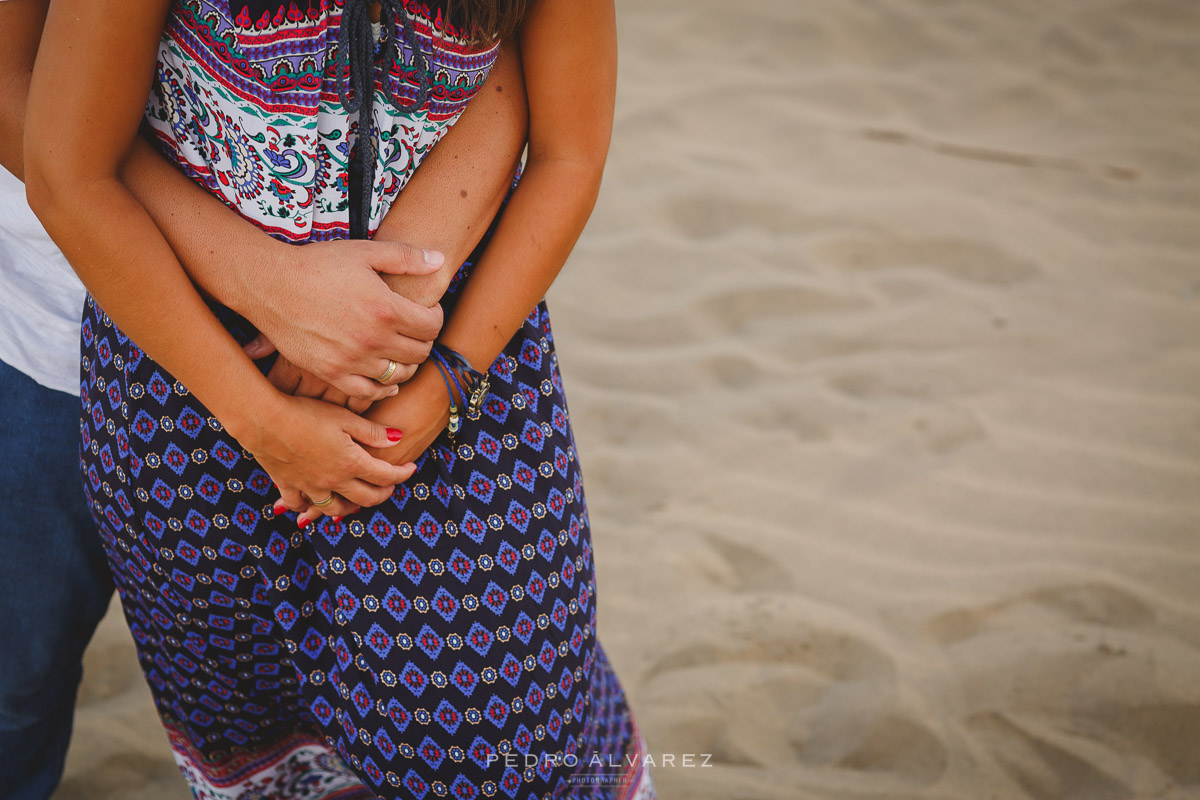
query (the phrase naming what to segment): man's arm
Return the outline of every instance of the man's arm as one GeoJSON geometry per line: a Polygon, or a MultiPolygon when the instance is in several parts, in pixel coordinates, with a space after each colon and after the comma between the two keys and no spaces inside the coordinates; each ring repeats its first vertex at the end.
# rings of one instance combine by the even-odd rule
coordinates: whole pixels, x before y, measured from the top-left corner
{"type": "MultiPolygon", "coordinates": [[[[29,84],[23,148],[26,191],[30,205],[92,295],[123,331],[186,386],[258,460],[281,489],[289,507],[303,507],[302,495],[325,497],[331,490],[366,506],[383,501],[416,468],[412,463],[399,468],[367,455],[359,443],[387,447],[400,439],[399,434],[328,403],[282,395],[271,387],[199,296],[158,227],[119,178],[120,164],[135,139],[152,78],[156,48],[170,0],[147,0],[133,5],[120,0],[53,0],[45,19],[45,32],[29,84]]],[[[28,6],[29,0],[0,3],[0,31],[8,32],[9,15],[45,8],[28,6]]]]}
{"type": "MultiPolygon", "coordinates": [[[[441,261],[428,265],[422,250],[395,243],[375,247],[362,242],[344,247],[324,245],[303,251],[278,241],[230,209],[187,176],[138,136],[120,166],[119,175],[142,206],[149,212],[199,288],[259,323],[263,316],[248,306],[248,287],[254,287],[265,304],[276,298],[296,322],[291,329],[271,329],[290,358],[337,384],[349,394],[374,401],[395,391],[363,376],[380,362],[383,352],[405,363],[419,363],[428,352],[428,343],[440,330],[441,314],[389,292],[378,277],[379,272],[432,271],[441,261]],[[297,294],[293,278],[296,273],[340,287],[336,297],[297,294]],[[380,352],[363,351],[360,342],[375,341],[380,352]],[[294,275],[281,281],[285,269],[294,275]]],[[[22,142],[31,75],[50,0],[9,0],[0,3],[0,163],[21,180],[26,176],[22,142]]]]}
{"type": "MultiPolygon", "coordinates": [[[[329,242],[296,247],[275,240],[187,177],[139,136],[121,166],[120,176],[163,233],[194,282],[205,292],[247,317],[293,362],[353,397],[374,401],[395,391],[372,380],[394,359],[410,366],[398,370],[391,383],[406,379],[424,357],[441,324],[440,308],[433,308],[461,261],[474,248],[503,197],[524,144],[527,116],[519,59],[514,47],[506,45],[492,75],[457,123],[417,170],[377,234],[377,242],[329,242]]],[[[49,0],[12,0],[0,4],[4,48],[0,46],[0,163],[20,178],[25,177],[21,143],[29,79],[49,0]]]]}
{"type": "Polygon", "coordinates": [[[405,381],[425,357],[442,321],[438,303],[459,266],[479,242],[507,192],[524,147],[528,116],[520,57],[516,42],[506,42],[489,77],[455,124],[428,154],[392,205],[371,242],[347,241],[307,244],[300,247],[281,243],[240,217],[162,158],[140,138],[123,171],[123,179],[157,222],[196,284],[249,319],[289,361],[349,395],[363,398],[379,384],[369,379],[384,373],[390,358],[405,364],[388,383],[405,381]],[[346,381],[329,378],[356,368],[359,392],[345,392],[346,381]],[[435,265],[419,265],[425,253],[435,253],[435,265]],[[381,291],[385,284],[395,295],[381,291]]]}

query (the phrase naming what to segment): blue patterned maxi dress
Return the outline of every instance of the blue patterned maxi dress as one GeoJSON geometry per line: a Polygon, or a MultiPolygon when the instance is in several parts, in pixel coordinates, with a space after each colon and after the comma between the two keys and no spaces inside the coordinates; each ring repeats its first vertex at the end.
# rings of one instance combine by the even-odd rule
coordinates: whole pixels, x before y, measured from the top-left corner
{"type": "MultiPolygon", "coordinates": [[[[294,514],[274,517],[271,479],[186,388],[130,341],[89,297],[82,327],[82,461],[85,483],[147,681],[185,778],[198,798],[653,798],[644,744],[612,668],[596,638],[596,588],[589,526],[578,460],[545,303],[539,303],[489,370],[491,390],[478,417],[465,420],[454,448],[444,433],[418,461],[418,472],[381,506],[298,531],[294,514]]],[[[337,39],[341,2],[264,3],[259,0],[177,0],[163,36],[147,119],[163,151],[192,177],[276,237],[295,242],[346,237],[349,118],[337,99],[337,68],[330,54],[337,39]]],[[[409,115],[380,100],[374,110],[379,139],[370,226],[373,230],[406,180],[484,81],[498,49],[472,50],[420,2],[405,2],[435,76],[428,103],[409,115]]],[[[412,98],[415,84],[410,57],[383,76],[397,96],[412,98]]],[[[242,343],[257,332],[228,308],[212,308],[242,343]]],[[[445,303],[448,315],[486,239],[453,281],[445,303]]]]}

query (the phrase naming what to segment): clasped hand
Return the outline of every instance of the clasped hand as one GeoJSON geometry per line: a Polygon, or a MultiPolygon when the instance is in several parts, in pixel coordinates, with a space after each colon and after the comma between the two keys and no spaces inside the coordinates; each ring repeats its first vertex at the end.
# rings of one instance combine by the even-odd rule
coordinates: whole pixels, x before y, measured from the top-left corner
{"type": "Polygon", "coordinates": [[[280,264],[273,281],[246,288],[245,314],[261,333],[243,348],[253,360],[280,352],[267,378],[281,393],[275,406],[253,422],[244,444],[281,490],[275,512],[296,511],[301,528],[323,514],[338,517],[385,501],[416,469],[414,462],[444,428],[448,415],[443,389],[426,379],[410,381],[426,358],[443,322],[440,305],[425,307],[391,291],[379,273],[412,275],[436,285],[422,294],[440,296],[445,280],[443,255],[390,242],[347,240],[288,247],[291,264],[280,264]],[[313,505],[331,496],[332,502],[313,505]]]}

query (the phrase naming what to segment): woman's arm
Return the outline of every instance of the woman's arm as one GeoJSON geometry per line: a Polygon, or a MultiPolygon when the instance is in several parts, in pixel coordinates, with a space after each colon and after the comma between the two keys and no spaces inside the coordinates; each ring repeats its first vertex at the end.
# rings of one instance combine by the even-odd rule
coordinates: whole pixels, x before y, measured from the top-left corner
{"type": "MultiPolygon", "coordinates": [[[[459,263],[471,251],[497,209],[523,148],[527,117],[519,59],[515,46],[507,44],[481,93],[410,181],[396,214],[390,214],[375,238],[390,244],[351,242],[314,243],[300,248],[275,240],[188,178],[140,137],[122,165],[120,176],[157,225],[199,288],[250,319],[292,362],[348,395],[370,402],[394,391],[373,381],[393,358],[404,365],[390,382],[405,380],[428,352],[428,345],[441,326],[441,313],[436,304],[459,263]],[[385,284],[398,294],[387,294],[385,284]]],[[[0,61],[0,163],[20,178],[24,173],[21,142],[29,78],[49,0],[11,0],[0,5],[3,45],[0,61]]],[[[252,358],[268,354],[271,349],[260,345],[251,351],[252,358]]]]}
{"type": "MultiPolygon", "coordinates": [[[[223,204],[168,161],[147,142],[138,137],[119,174],[154,219],[198,286],[258,324],[284,320],[270,329],[292,359],[368,402],[394,392],[363,375],[386,363],[383,353],[413,366],[423,359],[442,322],[440,311],[388,292],[378,273],[436,271],[442,256],[433,252],[434,264],[427,264],[424,250],[401,244],[323,243],[304,250],[279,242],[223,204]],[[299,291],[297,275],[309,282],[340,286],[335,299],[299,291]],[[375,342],[375,349],[359,346],[359,342],[375,342]]],[[[23,136],[29,84],[49,0],[10,0],[0,5],[0,164],[24,180],[23,136]]],[[[494,180],[503,181],[498,169],[494,180]]]]}
{"type": "Polygon", "coordinates": [[[525,147],[528,128],[528,110],[520,50],[516,41],[505,41],[484,85],[443,139],[431,150],[389,210],[376,233],[376,241],[412,242],[447,254],[445,266],[432,275],[388,275],[383,278],[392,289],[419,303],[432,306],[440,301],[456,271],[475,248],[497,212],[511,184],[525,147]]]}
{"type": "Polygon", "coordinates": [[[451,319],[444,324],[440,340],[483,368],[493,362],[533,308],[542,299],[568,257],[592,212],[599,190],[610,141],[615,104],[617,52],[614,0],[577,0],[567,3],[534,0],[519,31],[530,116],[528,156],[523,175],[485,252],[465,287],[451,319]]]}
{"type": "Polygon", "coordinates": [[[36,55],[48,0],[9,0],[0,4],[0,164],[19,179],[24,180],[23,137],[26,100],[30,76],[36,55]]]}
{"type": "Polygon", "coordinates": [[[346,410],[317,401],[283,395],[273,389],[201,299],[151,217],[119,179],[120,164],[134,140],[150,85],[156,50],[169,0],[129,3],[118,0],[52,0],[30,86],[24,143],[26,191],[31,206],[99,304],[137,344],[184,383],[256,457],[284,492],[289,506],[302,506],[301,491],[322,498],[332,489],[363,504],[379,503],[413,470],[411,465],[397,468],[367,454],[355,441],[385,448],[399,436],[346,410]]]}
{"type": "MultiPolygon", "coordinates": [[[[582,230],[596,201],[610,139],[615,100],[617,55],[614,0],[579,0],[569,3],[535,0],[518,32],[530,113],[528,157],[524,173],[482,258],[471,275],[439,339],[483,370],[490,366],[555,279],[582,230]]],[[[426,361],[397,396],[375,403],[368,417],[391,425],[403,420],[406,436],[404,444],[380,457],[410,459],[421,454],[444,428],[449,418],[447,393],[437,369],[426,361]]],[[[301,518],[318,517],[318,509],[308,508],[301,518]]]]}
{"type": "MultiPolygon", "coordinates": [[[[391,289],[416,303],[440,310],[438,303],[456,271],[477,245],[507,193],[525,145],[528,117],[520,55],[515,41],[506,41],[485,83],[449,131],[429,153],[389,209],[375,235],[375,242],[412,242],[447,255],[441,268],[430,274],[386,274],[381,277],[391,289]]],[[[268,377],[282,391],[344,403],[345,396],[302,365],[285,358],[277,361],[268,377]]],[[[269,353],[269,333],[246,348],[253,358],[269,353]]],[[[368,404],[349,403],[350,408],[363,411],[368,404]]],[[[416,365],[392,382],[409,378],[416,365]]],[[[375,343],[370,340],[361,343],[365,348],[375,343]]]]}

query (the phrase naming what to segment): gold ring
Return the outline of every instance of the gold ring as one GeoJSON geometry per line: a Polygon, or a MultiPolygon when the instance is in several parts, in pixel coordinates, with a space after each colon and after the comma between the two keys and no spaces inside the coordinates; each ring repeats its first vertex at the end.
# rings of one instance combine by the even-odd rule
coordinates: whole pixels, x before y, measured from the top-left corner
{"type": "Polygon", "coordinates": [[[322,507],[329,505],[334,499],[334,493],[331,493],[329,497],[322,501],[318,501],[314,500],[312,502],[313,506],[322,507]]]}
{"type": "Polygon", "coordinates": [[[378,382],[383,383],[390,379],[395,372],[398,366],[397,361],[389,359],[389,366],[381,376],[375,379],[378,382]]]}

